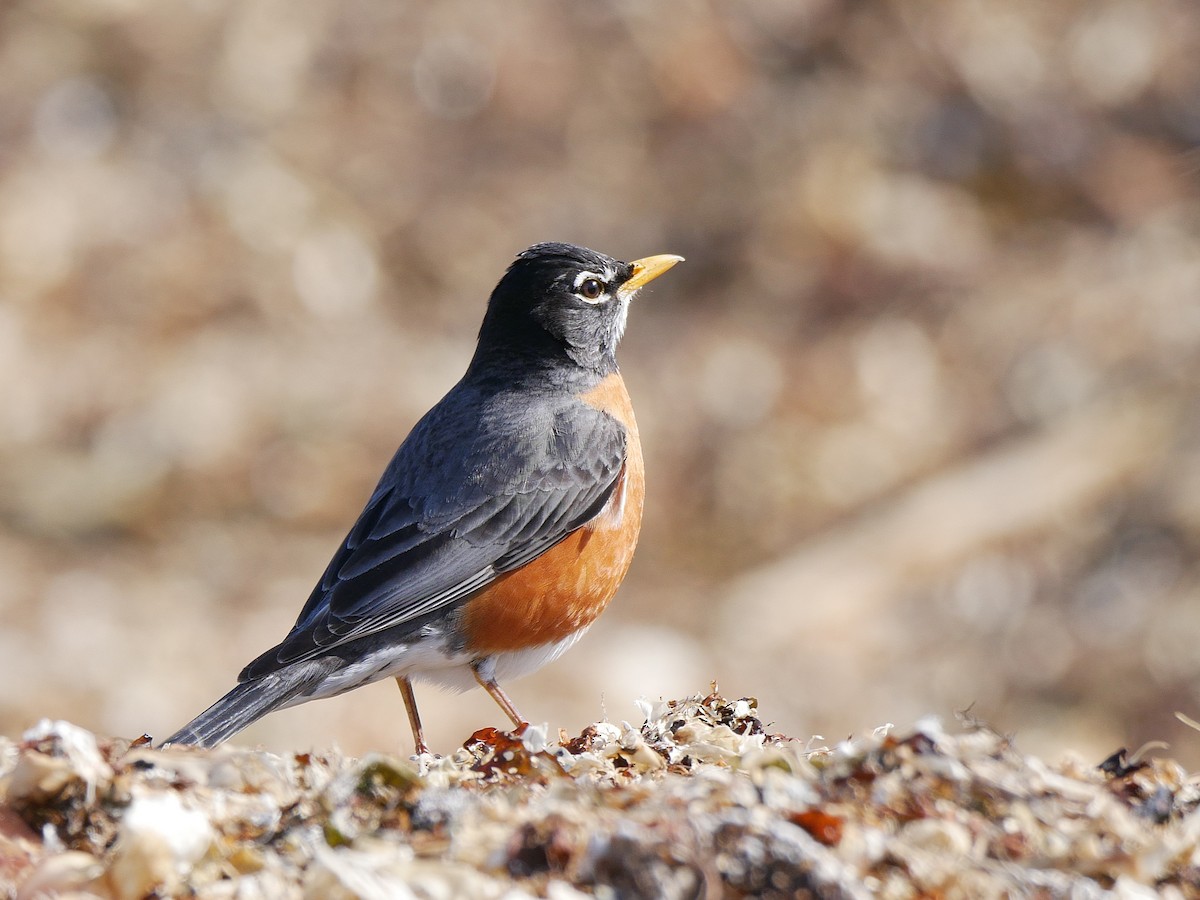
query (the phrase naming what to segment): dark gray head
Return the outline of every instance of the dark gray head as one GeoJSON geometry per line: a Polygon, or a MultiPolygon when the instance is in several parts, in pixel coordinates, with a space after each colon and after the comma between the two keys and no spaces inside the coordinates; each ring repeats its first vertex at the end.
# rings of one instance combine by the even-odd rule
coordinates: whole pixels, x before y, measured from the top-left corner
{"type": "Polygon", "coordinates": [[[616,369],[615,352],[625,328],[629,303],[640,288],[683,259],[672,255],[654,256],[626,263],[583,247],[565,243],[540,243],[519,254],[492,293],[479,335],[479,344],[471,367],[517,360],[541,368],[572,364],[602,374],[616,369]]]}

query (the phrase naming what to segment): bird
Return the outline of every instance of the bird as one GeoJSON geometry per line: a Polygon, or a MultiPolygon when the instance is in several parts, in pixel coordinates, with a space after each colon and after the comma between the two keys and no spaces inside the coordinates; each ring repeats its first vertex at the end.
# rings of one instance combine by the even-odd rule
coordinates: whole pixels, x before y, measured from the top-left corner
{"type": "Polygon", "coordinates": [[[412,684],[417,680],[457,691],[482,686],[517,728],[527,722],[499,684],[534,671],[571,648],[608,606],[629,569],[638,539],[644,504],[644,461],[633,407],[615,358],[632,300],[639,290],[684,259],[667,253],[625,262],[577,245],[548,241],[519,252],[490,295],[473,355],[462,378],[417,422],[396,452],[284,639],[244,667],[235,687],[162,744],[214,747],[272,711],[335,695],[392,677],[400,688],[417,754],[429,754],[412,684]]]}

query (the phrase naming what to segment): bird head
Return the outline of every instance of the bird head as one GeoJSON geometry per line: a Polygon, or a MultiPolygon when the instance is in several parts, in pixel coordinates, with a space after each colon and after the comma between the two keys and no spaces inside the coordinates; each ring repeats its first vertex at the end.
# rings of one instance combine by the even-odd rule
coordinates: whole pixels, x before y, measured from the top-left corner
{"type": "Polygon", "coordinates": [[[478,360],[485,348],[490,359],[531,359],[547,365],[566,363],[601,372],[615,370],[615,351],[625,329],[629,303],[641,288],[683,259],[678,255],[657,255],[626,263],[583,247],[565,243],[543,243],[532,246],[518,255],[491,295],[479,338],[478,360]]]}

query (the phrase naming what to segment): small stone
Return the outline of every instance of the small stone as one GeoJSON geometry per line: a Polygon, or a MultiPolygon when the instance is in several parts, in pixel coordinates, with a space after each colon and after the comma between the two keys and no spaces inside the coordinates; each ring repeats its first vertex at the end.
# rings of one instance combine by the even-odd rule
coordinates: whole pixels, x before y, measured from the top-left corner
{"type": "Polygon", "coordinates": [[[36,900],[47,897],[55,897],[72,892],[86,892],[96,887],[97,880],[104,874],[104,863],[88,854],[77,851],[64,851],[44,858],[24,881],[16,894],[16,900],[36,900]]]}

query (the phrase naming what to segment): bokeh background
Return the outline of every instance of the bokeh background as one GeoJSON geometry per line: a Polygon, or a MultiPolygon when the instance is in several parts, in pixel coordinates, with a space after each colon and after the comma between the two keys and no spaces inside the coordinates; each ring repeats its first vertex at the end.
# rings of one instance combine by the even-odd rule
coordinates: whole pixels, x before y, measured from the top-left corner
{"type": "MultiPolygon", "coordinates": [[[[755,696],[776,730],[829,739],[964,709],[1050,758],[1166,739],[1177,758],[1200,765],[1200,736],[1175,722],[1176,709],[1200,718],[1200,9],[1194,0],[975,0],[971,2],[796,0],[478,4],[474,2],[25,0],[0,7],[0,732],[13,736],[42,716],[69,718],[101,733],[165,736],[230,687],[241,665],[282,637],[399,440],[464,370],[488,292],[515,253],[539,239],[572,240],[627,259],[667,251],[689,258],[638,300],[621,356],[646,445],[650,495],[639,558],[616,604],[575,651],[509,691],[529,717],[575,733],[595,718],[637,719],[635,700],[707,690],[755,696]]],[[[401,697],[388,683],[269,717],[239,739],[272,748],[410,749],[401,697]]],[[[446,752],[501,715],[482,693],[453,697],[427,688],[418,693],[434,747],[446,752]]]]}

